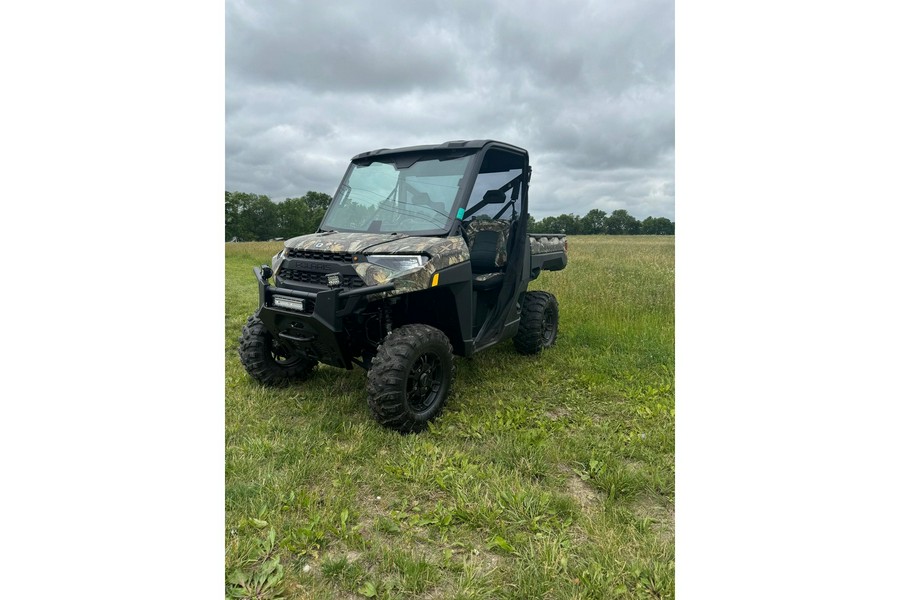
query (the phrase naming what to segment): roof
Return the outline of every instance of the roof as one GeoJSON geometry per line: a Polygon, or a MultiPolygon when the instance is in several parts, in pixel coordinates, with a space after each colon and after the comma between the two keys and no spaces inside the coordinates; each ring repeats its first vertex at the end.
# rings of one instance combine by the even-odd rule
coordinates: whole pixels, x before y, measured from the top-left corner
{"type": "Polygon", "coordinates": [[[508,143],[491,140],[456,140],[445,142],[441,144],[413,146],[389,149],[385,148],[361,153],[353,157],[352,160],[386,155],[412,153],[463,150],[477,150],[482,148],[489,144],[524,154],[528,154],[526,150],[508,143]]]}

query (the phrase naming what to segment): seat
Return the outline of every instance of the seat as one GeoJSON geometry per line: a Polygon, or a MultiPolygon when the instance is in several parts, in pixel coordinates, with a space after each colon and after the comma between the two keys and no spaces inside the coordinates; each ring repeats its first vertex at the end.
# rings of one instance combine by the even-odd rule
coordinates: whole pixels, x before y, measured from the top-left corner
{"type": "Polygon", "coordinates": [[[504,220],[482,219],[475,219],[465,225],[466,236],[471,254],[479,253],[478,262],[484,266],[484,272],[501,270],[505,267],[507,259],[507,246],[510,223],[504,220]]]}
{"type": "Polygon", "coordinates": [[[467,235],[470,245],[470,258],[473,275],[473,288],[477,290],[487,290],[499,287],[503,280],[503,269],[506,265],[507,253],[506,247],[509,228],[509,223],[505,221],[483,220],[473,220],[467,227],[467,235]]]}

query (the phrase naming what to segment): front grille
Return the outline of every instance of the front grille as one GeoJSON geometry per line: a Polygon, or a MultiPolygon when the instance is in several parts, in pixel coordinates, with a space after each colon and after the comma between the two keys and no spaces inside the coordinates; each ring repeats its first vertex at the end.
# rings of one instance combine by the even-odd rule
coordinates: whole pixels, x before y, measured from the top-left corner
{"type": "Polygon", "coordinates": [[[345,252],[326,252],[314,250],[309,250],[290,248],[287,251],[287,258],[291,258],[326,261],[346,263],[352,263],[353,254],[345,252]]]}
{"type": "MultiPolygon", "coordinates": [[[[296,269],[288,269],[282,268],[277,275],[282,279],[297,282],[323,286],[327,286],[327,279],[326,274],[296,269]]],[[[342,286],[346,288],[357,288],[365,286],[365,282],[357,275],[350,275],[342,274],[342,286]]]]}

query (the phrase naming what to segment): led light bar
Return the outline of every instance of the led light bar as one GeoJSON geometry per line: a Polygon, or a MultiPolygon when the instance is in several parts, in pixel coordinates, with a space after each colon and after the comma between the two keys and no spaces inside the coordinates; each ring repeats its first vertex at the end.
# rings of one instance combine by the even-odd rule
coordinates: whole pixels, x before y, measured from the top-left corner
{"type": "Polygon", "coordinates": [[[304,311],[305,303],[303,299],[297,299],[280,296],[273,296],[272,302],[275,307],[297,311],[304,311]]]}

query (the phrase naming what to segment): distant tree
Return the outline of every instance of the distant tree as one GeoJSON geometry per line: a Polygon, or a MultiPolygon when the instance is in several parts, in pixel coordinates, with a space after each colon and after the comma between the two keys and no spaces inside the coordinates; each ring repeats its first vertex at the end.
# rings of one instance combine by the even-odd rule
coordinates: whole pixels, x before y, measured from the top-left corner
{"type": "Polygon", "coordinates": [[[662,217],[657,218],[651,217],[647,217],[641,224],[641,233],[647,235],[674,235],[674,222],[662,217]]]}
{"type": "Polygon", "coordinates": [[[287,238],[315,232],[320,224],[327,208],[331,201],[331,196],[323,193],[308,191],[303,197],[286,199],[278,205],[279,210],[278,236],[287,238]]]}
{"type": "Polygon", "coordinates": [[[235,238],[242,239],[244,236],[241,225],[240,214],[243,208],[243,194],[225,191],[225,240],[229,241],[235,238]]]}
{"type": "Polygon", "coordinates": [[[576,235],[580,233],[580,217],[578,217],[573,214],[564,214],[557,217],[556,221],[557,233],[565,233],[569,235],[576,235]]]}
{"type": "Polygon", "coordinates": [[[533,233],[554,233],[559,232],[557,225],[557,217],[548,216],[541,220],[537,222],[534,229],[533,233]]]}
{"type": "Polygon", "coordinates": [[[536,229],[537,223],[533,215],[529,214],[528,216],[528,220],[527,231],[531,233],[533,233],[537,231],[536,229]]]}
{"type": "Polygon", "coordinates": [[[320,192],[308,191],[302,198],[308,205],[311,210],[321,210],[323,215],[325,210],[327,209],[332,199],[330,195],[320,192]]]}
{"type": "Polygon", "coordinates": [[[267,196],[238,192],[226,192],[225,201],[225,233],[226,241],[236,238],[243,240],[264,240],[272,238],[277,228],[277,207],[267,196]]]}
{"type": "Polygon", "coordinates": [[[608,234],[613,235],[632,235],[640,233],[641,224],[624,209],[616,209],[606,218],[606,229],[608,234]]]}
{"type": "Polygon", "coordinates": [[[315,231],[318,223],[313,223],[314,218],[313,213],[308,203],[302,198],[287,198],[277,205],[279,213],[277,233],[279,237],[283,237],[288,238],[315,231]]]}
{"type": "Polygon", "coordinates": [[[606,213],[599,209],[591,209],[581,220],[581,233],[590,235],[603,233],[605,232],[606,218],[606,213]]]}
{"type": "Polygon", "coordinates": [[[675,235],[675,222],[665,218],[660,218],[665,222],[662,228],[661,235],[675,235]]]}
{"type": "Polygon", "coordinates": [[[249,197],[241,214],[241,219],[247,240],[265,241],[276,236],[278,225],[278,206],[265,195],[247,194],[249,197]]]}

